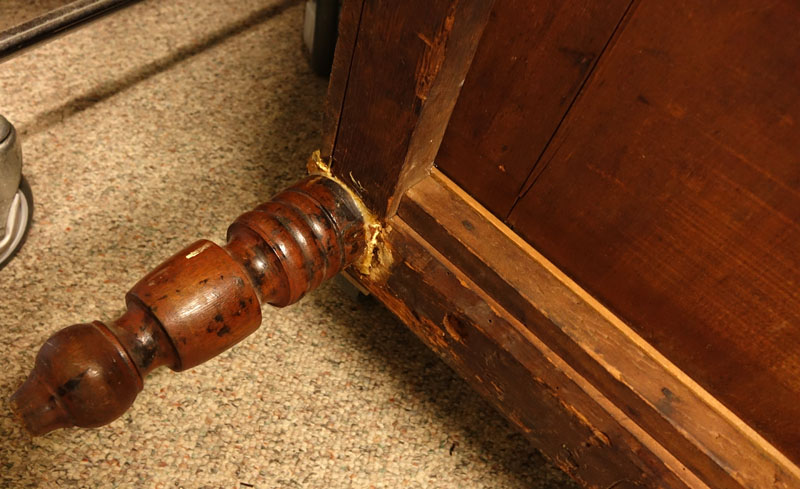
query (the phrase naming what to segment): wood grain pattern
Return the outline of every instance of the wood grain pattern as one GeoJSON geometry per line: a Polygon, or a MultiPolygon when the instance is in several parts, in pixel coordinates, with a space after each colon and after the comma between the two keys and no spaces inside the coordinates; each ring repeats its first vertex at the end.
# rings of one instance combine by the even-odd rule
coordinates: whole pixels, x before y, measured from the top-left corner
{"type": "Polygon", "coordinates": [[[630,0],[598,2],[583,0],[507,0],[496,3],[456,105],[436,159],[435,165],[497,216],[506,218],[522,187],[601,54],[630,4],[630,0]]]}
{"type": "Polygon", "coordinates": [[[434,178],[424,180],[410,190],[400,207],[398,215],[472,281],[475,289],[486,293],[542,342],[574,373],[571,377],[605,407],[626,429],[639,438],[679,475],[688,469],[711,487],[751,487],[790,488],[800,485],[800,468],[650,345],[627,325],[444,176],[434,172],[434,178]]]}
{"type": "Polygon", "coordinates": [[[709,488],[702,484],[687,484],[674,475],[659,457],[611,416],[562,369],[554,365],[558,356],[530,335],[522,324],[487,296],[443,256],[430,246],[400,218],[390,220],[390,229],[383,244],[398,258],[388,275],[363,276],[354,271],[353,276],[403,320],[407,326],[525,434],[530,442],[567,473],[588,488],[709,488]]]}
{"type": "MultiPolygon", "coordinates": [[[[376,0],[364,3],[337,124],[328,124],[328,130],[336,129],[330,154],[323,153],[334,175],[348,184],[378,217],[393,215],[404,191],[427,174],[431,167],[459,92],[491,9],[493,0],[411,0],[402,2],[376,0]]],[[[339,94],[342,72],[335,72],[330,84],[339,94]]],[[[346,48],[342,46],[338,62],[344,63],[346,48]]]]}
{"type": "Polygon", "coordinates": [[[510,216],[510,224],[541,252],[624,319],[639,334],[794,462],[800,461],[800,307],[800,83],[800,35],[800,7],[796,2],[719,1],[684,0],[676,2],[642,2],[609,53],[604,57],[528,185],[531,189],[510,216]]]}
{"type": "Polygon", "coordinates": [[[47,341],[38,354],[32,374],[11,398],[12,409],[28,431],[37,436],[67,426],[94,427],[112,422],[129,408],[143,385],[143,378],[156,367],[167,366],[177,371],[193,367],[223,352],[256,330],[261,325],[261,301],[281,307],[292,303],[355,260],[365,249],[364,218],[351,194],[331,179],[318,176],[307,179],[279,194],[268,202],[237,218],[228,231],[228,243],[223,247],[206,240],[200,240],[169,258],[136,284],[126,296],[127,310],[123,316],[108,325],[98,322],[71,326],[58,332],[47,341]]]}
{"type": "Polygon", "coordinates": [[[334,56],[323,113],[323,138],[320,152],[324,158],[329,161],[332,154],[341,114],[344,99],[351,68],[362,15],[364,0],[342,0],[339,15],[338,34],[334,56]]]}

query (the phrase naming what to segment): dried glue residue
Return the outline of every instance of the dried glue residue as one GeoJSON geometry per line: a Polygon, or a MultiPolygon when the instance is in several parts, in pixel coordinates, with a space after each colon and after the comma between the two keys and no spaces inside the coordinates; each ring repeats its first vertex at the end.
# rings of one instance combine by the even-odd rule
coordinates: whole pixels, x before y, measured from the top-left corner
{"type": "Polygon", "coordinates": [[[321,174],[335,180],[331,173],[330,166],[322,160],[320,150],[317,150],[312,153],[307,163],[307,170],[312,174],[321,174]]]}
{"type": "Polygon", "coordinates": [[[374,282],[382,282],[388,274],[393,261],[391,252],[385,241],[383,241],[383,237],[389,230],[388,226],[383,226],[377,223],[367,225],[367,238],[366,249],[364,253],[361,257],[354,265],[362,275],[366,275],[374,282]]]}
{"type": "Polygon", "coordinates": [[[334,180],[348,192],[353,199],[362,215],[364,223],[365,247],[363,252],[353,265],[360,274],[368,276],[372,282],[378,282],[382,280],[389,270],[393,260],[390,250],[382,238],[388,227],[381,224],[372,212],[365,206],[363,202],[350,186],[332,174],[330,166],[321,157],[320,151],[316,150],[312,154],[307,164],[308,171],[313,174],[318,174],[334,180]]]}

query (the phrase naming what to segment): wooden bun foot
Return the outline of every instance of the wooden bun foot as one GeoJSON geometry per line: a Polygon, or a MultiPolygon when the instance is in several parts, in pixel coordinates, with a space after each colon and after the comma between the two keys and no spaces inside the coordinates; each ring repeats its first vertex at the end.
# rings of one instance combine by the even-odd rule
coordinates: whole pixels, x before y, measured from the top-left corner
{"type": "Polygon", "coordinates": [[[25,428],[33,435],[40,435],[65,426],[94,427],[109,423],[124,413],[132,404],[149,372],[162,365],[178,371],[193,367],[219,354],[245,338],[261,325],[261,302],[281,307],[291,304],[354,261],[365,248],[364,219],[353,197],[334,180],[315,175],[306,179],[253,210],[238,217],[229,228],[227,245],[221,247],[207,240],[198,241],[171,257],[138,282],[126,295],[127,312],[114,322],[79,324],[61,330],[48,339],[37,355],[33,371],[11,399],[11,407],[25,428]]]}

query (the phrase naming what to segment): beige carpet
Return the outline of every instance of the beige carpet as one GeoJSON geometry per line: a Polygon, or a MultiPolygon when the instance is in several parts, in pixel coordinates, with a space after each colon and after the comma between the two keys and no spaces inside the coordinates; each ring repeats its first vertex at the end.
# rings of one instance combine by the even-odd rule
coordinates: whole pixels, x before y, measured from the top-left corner
{"type": "MultiPolygon", "coordinates": [[[[0,273],[0,399],[0,483],[1,487],[324,488],[550,488],[571,486],[560,472],[548,465],[518,434],[380,305],[348,294],[341,285],[329,284],[289,309],[265,311],[264,326],[250,338],[213,361],[179,375],[163,368],[150,377],[133,408],[114,424],[94,430],[64,430],[31,440],[14,423],[5,401],[27,374],[39,345],[56,329],[85,320],[114,318],[123,311],[123,293],[146,271],[184,245],[202,236],[221,241],[228,223],[240,213],[302,176],[305,159],[319,145],[320,115],[327,82],[311,75],[301,49],[302,6],[262,0],[153,0],[139,4],[0,66],[0,110],[21,132],[27,177],[36,198],[36,223],[21,254],[0,273]]],[[[3,1],[0,10],[19,8],[29,2],[3,1]]]]}

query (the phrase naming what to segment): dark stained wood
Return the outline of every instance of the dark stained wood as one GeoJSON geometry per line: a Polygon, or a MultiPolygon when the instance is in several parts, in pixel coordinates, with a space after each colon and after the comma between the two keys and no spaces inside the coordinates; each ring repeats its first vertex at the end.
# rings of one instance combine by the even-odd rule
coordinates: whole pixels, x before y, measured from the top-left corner
{"type": "MultiPolygon", "coordinates": [[[[466,277],[471,288],[485,295],[516,320],[521,328],[546,346],[555,368],[564,371],[629,431],[651,449],[677,474],[691,473],[711,487],[764,487],[788,489],[800,486],[800,469],[678,369],[631,329],[447,178],[434,170],[433,176],[410,189],[400,206],[397,216],[466,277]]],[[[582,413],[584,404],[572,404],[582,413]]],[[[532,340],[528,348],[537,347],[532,340]]]]}
{"type": "Polygon", "coordinates": [[[339,122],[359,29],[364,1],[360,0],[342,0],[339,14],[338,35],[323,113],[323,139],[321,147],[321,153],[328,161],[332,153],[339,122]]]}
{"type": "MultiPolygon", "coordinates": [[[[660,459],[625,429],[563,372],[553,366],[552,361],[527,338],[520,323],[503,308],[488,301],[479,288],[471,285],[457,269],[433,249],[399,218],[394,217],[384,243],[396,259],[390,273],[374,279],[356,274],[365,286],[404,321],[406,325],[512,422],[539,449],[558,466],[586,487],[599,488],[681,488],[690,487],[677,478],[660,459]]],[[[741,487],[736,484],[717,487],[741,487]]]]}
{"type": "MultiPolygon", "coordinates": [[[[427,175],[432,165],[451,113],[491,9],[493,0],[412,0],[401,2],[390,0],[376,0],[364,3],[343,96],[343,101],[337,124],[328,123],[328,131],[335,127],[332,152],[321,156],[329,162],[333,174],[348,184],[379,218],[392,215],[406,189],[427,175]]],[[[331,83],[335,93],[340,93],[342,67],[336,67],[331,83]]],[[[342,46],[337,54],[337,63],[345,64],[347,46],[342,46]]]]}
{"type": "Polygon", "coordinates": [[[229,229],[227,243],[223,248],[206,240],[196,242],[165,261],[135,285],[126,297],[127,311],[122,317],[108,325],[98,322],[71,326],[60,331],[48,340],[39,352],[32,374],[11,398],[11,407],[27,430],[36,436],[67,426],[94,427],[111,422],[127,410],[142,387],[144,377],[155,368],[164,365],[178,371],[196,366],[229,348],[257,329],[261,322],[261,301],[278,306],[289,305],[355,260],[365,248],[364,223],[361,213],[350,193],[331,179],[317,176],[307,179],[277,195],[273,199],[236,219],[229,229]]]}
{"type": "Polygon", "coordinates": [[[453,113],[435,163],[440,169],[497,216],[506,218],[523,185],[607,44],[630,4],[631,0],[614,0],[602,2],[583,0],[507,0],[496,3],[453,113]]]}
{"type": "MultiPolygon", "coordinates": [[[[255,331],[261,323],[261,313],[255,290],[241,266],[229,256],[224,249],[207,240],[201,240],[180,251],[149,273],[130,290],[126,298],[129,307],[135,310],[142,308],[151,316],[150,323],[161,324],[175,351],[175,355],[169,365],[176,370],[186,370],[212,358],[255,331]]],[[[145,335],[138,335],[133,346],[122,345],[128,351],[143,351],[141,368],[148,369],[148,355],[161,345],[152,340],[154,334],[149,333],[145,335]]],[[[126,325],[136,326],[134,322],[126,321],[126,325]]]]}
{"type": "Polygon", "coordinates": [[[800,462],[800,285],[800,63],[800,6],[796,2],[720,1],[685,0],[678,2],[641,2],[613,48],[604,56],[529,183],[531,189],[510,216],[510,224],[536,248],[619,315],[645,339],[793,461],[800,462]]]}
{"type": "MultiPolygon", "coordinates": [[[[658,408],[608,371],[563,329],[564,325],[549,319],[525,294],[530,287],[543,288],[543,280],[534,281],[536,266],[531,264],[533,258],[521,249],[490,221],[442,185],[430,179],[415,186],[401,204],[397,215],[472,280],[476,285],[542,341],[606,398],[617,406],[689,469],[717,489],[739,487],[718,463],[711,459],[695,441],[686,438],[658,408]]],[[[724,459],[726,448],[714,450],[724,459]]],[[[574,309],[569,313],[575,315],[574,309]]]]}

